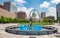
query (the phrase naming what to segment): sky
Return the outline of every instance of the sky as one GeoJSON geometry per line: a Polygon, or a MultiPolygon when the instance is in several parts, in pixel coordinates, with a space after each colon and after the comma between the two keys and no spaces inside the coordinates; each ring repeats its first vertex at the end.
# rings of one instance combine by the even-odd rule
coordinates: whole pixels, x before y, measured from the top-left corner
{"type": "Polygon", "coordinates": [[[9,1],[16,5],[17,9],[17,11],[25,11],[27,15],[27,17],[32,9],[36,9],[40,12],[38,13],[45,12],[46,12],[46,16],[54,16],[56,20],[56,6],[60,1],[60,0],[0,0],[0,3],[2,6],[5,1],[9,1]]]}

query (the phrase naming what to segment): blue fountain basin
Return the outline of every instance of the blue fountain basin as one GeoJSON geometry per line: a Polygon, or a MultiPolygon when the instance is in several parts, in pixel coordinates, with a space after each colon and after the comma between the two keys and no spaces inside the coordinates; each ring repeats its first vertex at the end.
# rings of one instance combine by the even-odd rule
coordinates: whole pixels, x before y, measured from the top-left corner
{"type": "Polygon", "coordinates": [[[42,26],[43,25],[31,25],[33,26],[27,25],[20,25],[20,27],[19,27],[21,31],[39,31],[43,29],[42,26]]]}

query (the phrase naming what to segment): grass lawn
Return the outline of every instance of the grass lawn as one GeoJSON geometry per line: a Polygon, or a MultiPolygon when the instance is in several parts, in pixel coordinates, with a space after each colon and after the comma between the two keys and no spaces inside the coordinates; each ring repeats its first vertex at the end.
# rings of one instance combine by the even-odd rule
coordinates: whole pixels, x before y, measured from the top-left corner
{"type": "MultiPolygon", "coordinates": [[[[31,24],[36,25],[44,25],[42,26],[47,25],[53,25],[55,23],[43,22],[35,22],[31,24]]],[[[30,23],[18,23],[20,24],[24,24],[25,25],[30,23]]]]}

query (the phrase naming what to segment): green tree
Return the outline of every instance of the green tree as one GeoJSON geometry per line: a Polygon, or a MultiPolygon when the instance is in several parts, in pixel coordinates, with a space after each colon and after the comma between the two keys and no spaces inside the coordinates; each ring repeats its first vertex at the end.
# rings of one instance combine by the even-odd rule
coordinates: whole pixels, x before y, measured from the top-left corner
{"type": "Polygon", "coordinates": [[[17,23],[18,18],[17,20],[15,17],[12,21],[13,23],[17,23]]]}
{"type": "Polygon", "coordinates": [[[2,23],[6,23],[7,21],[6,17],[1,16],[0,21],[2,23]]]}
{"type": "Polygon", "coordinates": [[[50,18],[46,18],[45,17],[44,22],[48,22],[53,23],[54,21],[55,20],[50,18]]]}

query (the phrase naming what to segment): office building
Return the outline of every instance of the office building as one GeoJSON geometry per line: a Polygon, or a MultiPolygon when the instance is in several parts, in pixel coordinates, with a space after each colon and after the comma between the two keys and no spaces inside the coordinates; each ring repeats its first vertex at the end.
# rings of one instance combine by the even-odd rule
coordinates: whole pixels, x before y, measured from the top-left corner
{"type": "Polygon", "coordinates": [[[17,12],[17,8],[13,3],[9,2],[4,2],[4,9],[6,10],[14,13],[17,12]]]}
{"type": "Polygon", "coordinates": [[[41,12],[41,17],[43,20],[46,16],[45,12],[41,12]]]}
{"type": "Polygon", "coordinates": [[[18,13],[16,14],[18,19],[26,19],[27,16],[25,12],[21,11],[18,11],[20,12],[16,12],[18,13]]]}
{"type": "Polygon", "coordinates": [[[57,21],[59,16],[60,18],[60,3],[56,5],[56,9],[57,19],[57,21]]]}

